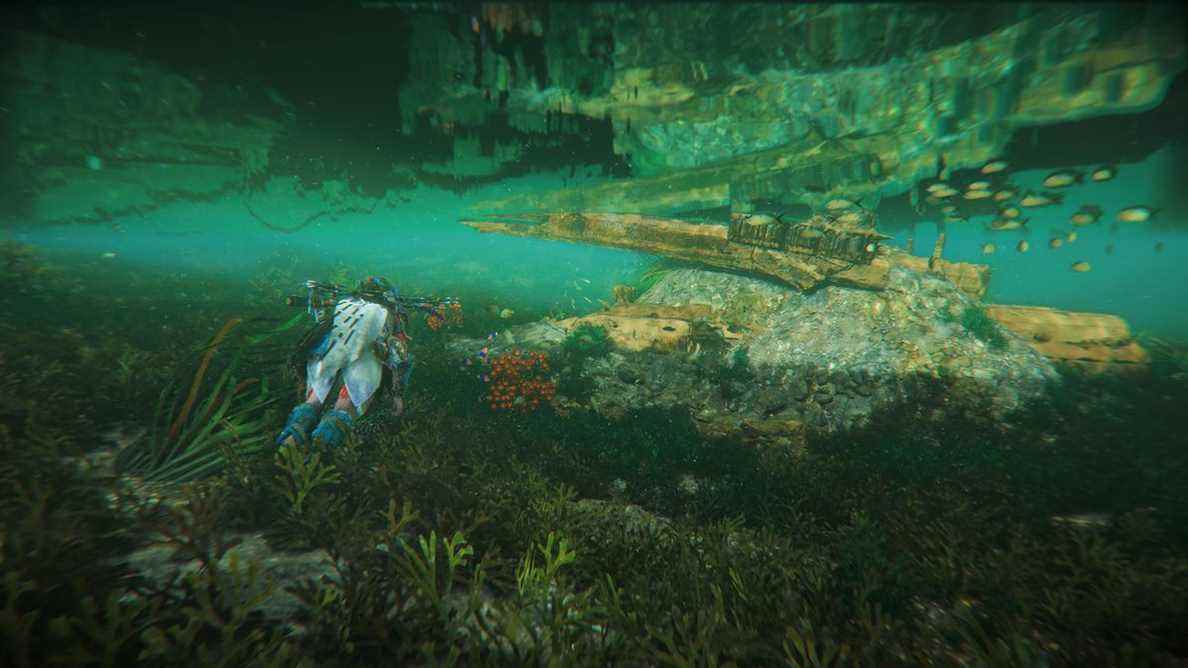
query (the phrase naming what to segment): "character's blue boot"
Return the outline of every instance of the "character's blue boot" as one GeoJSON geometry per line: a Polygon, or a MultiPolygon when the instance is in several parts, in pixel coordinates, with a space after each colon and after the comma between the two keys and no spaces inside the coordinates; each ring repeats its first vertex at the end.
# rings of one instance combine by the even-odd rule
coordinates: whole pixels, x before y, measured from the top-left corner
{"type": "Polygon", "coordinates": [[[277,437],[276,442],[278,446],[284,443],[286,439],[291,437],[297,445],[303,447],[307,445],[310,432],[317,420],[318,411],[316,407],[308,403],[302,403],[295,407],[291,412],[283,429],[277,437]]]}
{"type": "Polygon", "coordinates": [[[324,452],[330,452],[340,447],[345,441],[353,423],[352,415],[342,410],[334,409],[327,412],[312,434],[314,446],[324,452]]]}

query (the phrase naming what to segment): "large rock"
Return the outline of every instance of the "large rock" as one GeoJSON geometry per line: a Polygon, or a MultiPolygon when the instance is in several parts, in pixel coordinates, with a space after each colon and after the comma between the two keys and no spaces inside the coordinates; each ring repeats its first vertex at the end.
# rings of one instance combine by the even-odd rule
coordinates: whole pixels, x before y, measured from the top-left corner
{"type": "MultiPolygon", "coordinates": [[[[1000,344],[983,341],[960,324],[963,312],[982,307],[946,279],[897,267],[892,270],[888,287],[880,293],[831,285],[807,294],[746,276],[692,269],[673,270],[632,305],[573,319],[540,322],[518,327],[498,337],[492,355],[515,348],[556,352],[569,331],[583,322],[603,326],[619,349],[583,367],[595,387],[588,406],[611,417],[645,405],[688,408],[706,435],[737,437],[757,443],[796,443],[805,428],[828,432],[862,427],[874,414],[911,402],[927,384],[945,382],[945,399],[923,411],[924,419],[945,419],[959,412],[997,421],[1041,395],[1056,373],[1050,361],[1017,336],[988,321],[1000,344]]],[[[457,351],[468,355],[484,344],[478,341],[456,341],[457,351]]],[[[561,409],[573,406],[561,395],[555,400],[561,409]]]]}

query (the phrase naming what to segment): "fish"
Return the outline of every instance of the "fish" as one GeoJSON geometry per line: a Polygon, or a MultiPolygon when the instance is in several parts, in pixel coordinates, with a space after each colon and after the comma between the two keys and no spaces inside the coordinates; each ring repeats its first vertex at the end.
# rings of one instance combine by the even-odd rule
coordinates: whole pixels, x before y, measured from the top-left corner
{"type": "Polygon", "coordinates": [[[1029,249],[1029,245],[1028,241],[1024,240],[1020,240],[1016,246],[1016,250],[1021,253],[1026,253],[1029,249]]]}
{"type": "Polygon", "coordinates": [[[864,218],[863,214],[858,211],[849,211],[842,214],[834,219],[837,222],[851,225],[855,225],[863,222],[864,218]]]}
{"type": "Polygon", "coordinates": [[[1079,273],[1086,273],[1091,271],[1092,267],[1090,263],[1084,260],[1075,262],[1071,266],[1072,270],[1079,273]]]}
{"type": "Polygon", "coordinates": [[[940,204],[942,200],[934,196],[930,195],[925,198],[926,203],[933,206],[936,206],[940,204]]]}
{"type": "Polygon", "coordinates": [[[959,191],[947,185],[937,190],[932,191],[932,195],[937,198],[944,199],[957,195],[959,191]]]}
{"type": "Polygon", "coordinates": [[[1083,182],[1084,173],[1074,170],[1061,170],[1049,174],[1042,182],[1043,186],[1047,188],[1062,188],[1070,186],[1074,184],[1079,184],[1083,182]]]}
{"type": "Polygon", "coordinates": [[[996,249],[996,245],[993,243],[984,243],[981,248],[981,252],[985,255],[991,255],[995,253],[996,249]]]}
{"type": "Polygon", "coordinates": [[[1164,242],[1160,241],[1155,243],[1154,248],[1155,253],[1159,253],[1163,251],[1165,246],[1164,247],[1164,242]]]}
{"type": "Polygon", "coordinates": [[[973,190],[969,190],[962,196],[967,200],[980,200],[989,198],[993,196],[993,194],[991,190],[974,189],[973,190]]]}
{"type": "Polygon", "coordinates": [[[1020,217],[1021,213],[1021,209],[1015,206],[1011,206],[1003,209],[999,213],[1002,218],[1010,219],[1014,219],[1020,217]]]}
{"type": "Polygon", "coordinates": [[[112,251],[102,253],[100,257],[103,259],[115,259],[117,256],[117,252],[112,251]]]}
{"type": "Polygon", "coordinates": [[[1079,235],[1076,231],[1072,231],[1067,234],[1066,239],[1067,243],[1073,243],[1077,241],[1079,235]]]}
{"type": "Polygon", "coordinates": [[[1091,180],[1095,182],[1102,182],[1111,180],[1116,176],[1117,168],[1115,165],[1103,165],[1093,170],[1090,175],[1091,180]]]}
{"type": "Polygon", "coordinates": [[[1080,209],[1070,216],[1069,223],[1075,226],[1085,226],[1097,223],[1103,213],[1102,209],[1095,205],[1082,205],[1080,209]]]}
{"type": "Polygon", "coordinates": [[[504,308],[498,314],[499,318],[504,319],[508,319],[514,316],[515,312],[509,308],[504,308]]]}
{"type": "Polygon", "coordinates": [[[930,193],[934,193],[939,190],[947,189],[951,186],[943,182],[935,182],[928,185],[925,189],[930,193]]]}
{"type": "Polygon", "coordinates": [[[995,201],[1006,201],[1011,199],[1015,197],[1018,191],[1011,189],[1002,189],[1004,190],[997,191],[994,195],[995,201]]]}
{"type": "Polygon", "coordinates": [[[1059,237],[1054,237],[1049,240],[1048,245],[1050,249],[1056,249],[1060,248],[1063,244],[1063,239],[1059,237]]]}
{"type": "Polygon", "coordinates": [[[1105,254],[1110,255],[1114,252],[1115,246],[1113,243],[1108,243],[1104,250],[1105,254]]]}
{"type": "Polygon", "coordinates": [[[968,190],[986,190],[990,188],[991,182],[984,180],[969,183],[967,187],[968,190]]]}
{"type": "Polygon", "coordinates": [[[992,160],[981,167],[980,173],[988,175],[1003,172],[1008,168],[1009,164],[1002,160],[992,160]]]}
{"type": "Polygon", "coordinates": [[[1021,206],[1033,208],[1063,203],[1063,195],[1056,193],[1040,193],[1028,192],[1019,202],[1021,206]]]}
{"type": "Polygon", "coordinates": [[[859,205],[860,200],[856,201],[852,201],[842,198],[838,198],[829,201],[825,207],[827,211],[839,211],[847,209],[854,208],[859,205]]]}
{"type": "Polygon", "coordinates": [[[997,218],[990,223],[990,228],[997,231],[1006,231],[1019,229],[1023,227],[1029,219],[1025,218],[1017,219],[1011,219],[997,218]]]}
{"type": "Polygon", "coordinates": [[[1123,222],[1139,223],[1148,222],[1161,209],[1156,209],[1143,205],[1137,205],[1124,208],[1117,214],[1116,221],[1123,222]]]}
{"type": "Polygon", "coordinates": [[[957,206],[952,204],[948,204],[941,207],[941,211],[944,213],[955,213],[957,210],[957,206]]]}

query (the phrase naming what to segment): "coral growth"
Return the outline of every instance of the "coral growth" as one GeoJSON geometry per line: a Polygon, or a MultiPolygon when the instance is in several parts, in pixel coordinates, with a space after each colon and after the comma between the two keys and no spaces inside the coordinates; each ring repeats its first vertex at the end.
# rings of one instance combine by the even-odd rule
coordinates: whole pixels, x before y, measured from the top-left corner
{"type": "Polygon", "coordinates": [[[553,399],[556,389],[555,383],[547,377],[549,370],[548,355],[539,352],[525,353],[515,350],[510,353],[495,356],[491,361],[491,370],[487,377],[490,384],[488,398],[491,409],[498,411],[514,410],[522,412],[527,412],[537,409],[542,403],[546,404],[553,399]]]}

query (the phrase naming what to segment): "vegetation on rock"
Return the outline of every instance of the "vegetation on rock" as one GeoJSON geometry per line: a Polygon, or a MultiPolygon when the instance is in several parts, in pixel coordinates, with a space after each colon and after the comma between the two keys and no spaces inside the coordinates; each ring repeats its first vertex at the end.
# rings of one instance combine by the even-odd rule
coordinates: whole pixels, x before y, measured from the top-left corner
{"type": "MultiPolygon", "coordinates": [[[[308,460],[295,451],[234,451],[217,476],[147,498],[104,469],[79,465],[102,460],[96,434],[113,420],[149,422],[152,404],[115,405],[78,387],[117,387],[110,365],[131,344],[120,339],[116,309],[90,324],[103,350],[83,355],[68,333],[3,329],[5,373],[23,379],[15,402],[0,409],[0,599],[5,665],[94,664],[327,666],[369,664],[524,665],[558,663],[798,665],[1161,665],[1188,657],[1188,468],[1177,417],[1186,396],[1173,356],[1147,380],[1120,382],[1069,371],[1047,399],[1014,416],[1011,429],[921,419],[949,390],[944,381],[921,378],[918,395],[874,417],[862,431],[812,436],[803,451],[749,448],[700,436],[691,415],[640,406],[613,421],[585,411],[493,414],[481,404],[483,386],[460,370],[439,336],[417,330],[418,369],[401,422],[308,460]],[[274,549],[320,549],[326,556],[325,575],[296,578],[240,551],[239,535],[262,532],[274,549]],[[168,549],[174,557],[147,571],[132,557],[148,549],[168,549]],[[297,612],[277,613],[279,594],[291,596],[297,612]],[[1084,513],[1100,513],[1101,522],[1073,521],[1084,513]],[[70,364],[51,367],[68,349],[70,364]]],[[[192,343],[166,334],[136,344],[172,377],[193,364],[192,343]]],[[[179,315],[193,332],[226,319],[213,307],[179,315]]],[[[736,352],[722,373],[743,373],[746,352],[736,352]]],[[[263,433],[279,429],[283,414],[269,412],[263,433]]]]}

